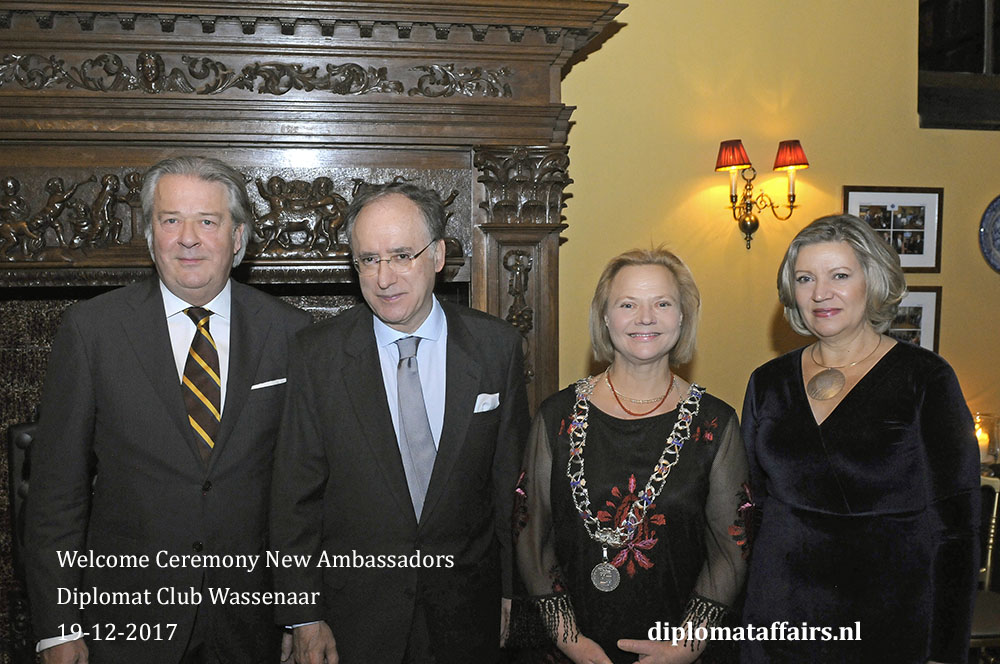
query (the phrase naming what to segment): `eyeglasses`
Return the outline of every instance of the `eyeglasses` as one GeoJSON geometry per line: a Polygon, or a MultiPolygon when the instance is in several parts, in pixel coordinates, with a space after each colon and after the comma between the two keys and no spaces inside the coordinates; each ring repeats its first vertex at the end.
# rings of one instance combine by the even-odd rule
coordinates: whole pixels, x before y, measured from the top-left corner
{"type": "Polygon", "coordinates": [[[363,256],[359,258],[354,258],[353,263],[359,274],[370,276],[376,274],[378,271],[380,263],[384,262],[397,273],[405,273],[411,269],[416,259],[427,250],[433,244],[438,240],[432,240],[424,248],[417,252],[412,254],[404,252],[394,254],[386,258],[381,258],[376,255],[363,256]]]}

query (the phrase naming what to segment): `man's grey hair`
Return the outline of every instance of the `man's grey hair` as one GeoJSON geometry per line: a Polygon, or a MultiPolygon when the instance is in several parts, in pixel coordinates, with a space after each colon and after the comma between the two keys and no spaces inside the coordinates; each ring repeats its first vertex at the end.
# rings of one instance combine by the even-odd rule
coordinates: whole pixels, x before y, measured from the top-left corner
{"type": "Polygon", "coordinates": [[[153,254],[153,207],[156,188],[162,175],[183,175],[195,177],[207,182],[218,182],[224,186],[228,195],[229,209],[233,224],[234,238],[238,228],[243,227],[243,242],[233,261],[233,268],[240,264],[245,254],[248,242],[252,236],[251,223],[253,219],[253,213],[243,176],[229,165],[217,159],[199,156],[178,156],[161,160],[146,172],[141,192],[143,227],[151,255],[153,254]]]}

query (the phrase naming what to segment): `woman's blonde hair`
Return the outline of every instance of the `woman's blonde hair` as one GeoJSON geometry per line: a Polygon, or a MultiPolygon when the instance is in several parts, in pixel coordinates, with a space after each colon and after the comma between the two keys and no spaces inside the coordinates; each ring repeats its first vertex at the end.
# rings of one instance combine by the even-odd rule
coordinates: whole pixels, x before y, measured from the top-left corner
{"type": "Polygon", "coordinates": [[[592,300],[589,320],[591,341],[595,358],[599,361],[610,362],[614,359],[614,348],[605,318],[613,280],[623,267],[651,265],[661,266],[670,271],[678,286],[682,319],[680,335],[669,356],[671,366],[678,366],[691,360],[695,350],[700,302],[700,294],[690,269],[673,253],[661,246],[654,249],[634,249],[623,253],[611,259],[605,268],[599,280],[592,300]]]}
{"type": "Polygon", "coordinates": [[[844,214],[818,218],[800,231],[790,243],[777,275],[777,286],[785,317],[796,332],[807,336],[812,334],[805,324],[795,299],[795,266],[800,249],[808,245],[827,242],[845,242],[851,247],[864,272],[867,293],[866,318],[876,332],[883,333],[897,314],[899,304],[906,293],[905,277],[900,265],[899,257],[889,244],[879,237],[868,224],[855,216],[844,214]]]}

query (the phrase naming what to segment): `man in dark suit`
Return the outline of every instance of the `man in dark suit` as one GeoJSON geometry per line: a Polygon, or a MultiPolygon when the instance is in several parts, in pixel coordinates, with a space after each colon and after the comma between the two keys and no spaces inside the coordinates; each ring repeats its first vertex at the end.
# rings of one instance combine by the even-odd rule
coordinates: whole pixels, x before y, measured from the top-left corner
{"type": "Polygon", "coordinates": [[[289,395],[276,452],[272,502],[272,547],[284,555],[308,556],[274,571],[278,591],[320,592],[322,606],[277,606],[278,622],[294,627],[294,656],[298,664],[449,664],[487,664],[498,660],[503,597],[509,597],[512,560],[510,527],[512,502],[528,421],[521,337],[512,326],[479,311],[438,301],[432,294],[435,278],[445,263],[444,210],[437,193],[406,183],[392,183],[359,193],[344,216],[365,303],[303,332],[296,339],[289,366],[289,395]]]}
{"type": "Polygon", "coordinates": [[[145,175],[142,197],[145,231],[158,277],[83,301],[67,310],[53,346],[41,406],[40,431],[31,449],[32,473],[26,516],[27,575],[34,627],[44,662],[217,663],[275,662],[280,650],[270,602],[253,600],[271,587],[263,558],[267,540],[267,511],[273,450],[284,397],[287,348],[294,334],[308,323],[309,315],[228,277],[245,252],[252,212],[241,175],[218,160],[182,156],[160,162],[145,175]],[[233,606],[218,598],[225,591],[229,600],[247,598],[233,606]]]}

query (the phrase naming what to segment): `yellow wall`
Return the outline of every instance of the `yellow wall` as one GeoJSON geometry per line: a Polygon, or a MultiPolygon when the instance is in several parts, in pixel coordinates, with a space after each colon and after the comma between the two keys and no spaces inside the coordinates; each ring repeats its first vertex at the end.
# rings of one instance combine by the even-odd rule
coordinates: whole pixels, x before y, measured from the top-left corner
{"type": "Polygon", "coordinates": [[[757,365],[806,341],[787,328],[776,298],[775,274],[788,242],[801,227],[818,216],[841,212],[843,184],[944,187],[942,267],[940,274],[907,274],[908,284],[943,286],[940,352],[955,368],[972,409],[1000,412],[1000,278],[983,260],[978,247],[978,228],[983,211],[1000,190],[1000,132],[919,129],[917,110],[917,3],[913,0],[840,0],[830,3],[772,0],[740,4],[718,0],[635,0],[617,19],[624,27],[570,71],[563,82],[563,100],[577,106],[570,135],[572,188],[566,211],[569,228],[560,255],[560,378],[563,385],[592,370],[586,324],[590,298],[604,262],[619,251],[665,242],[689,264],[702,290],[703,306],[697,356],[685,374],[739,409],[748,375],[757,365]],[[748,253],[728,209],[728,176],[713,171],[719,141],[739,137],[760,171],[755,184],[784,202],[785,177],[770,170],[779,140],[799,138],[812,165],[796,182],[800,207],[789,221],[778,222],[766,212],[748,253]]]}

